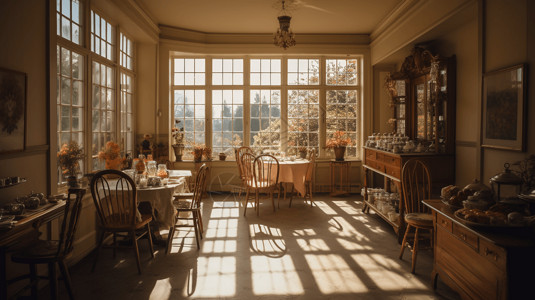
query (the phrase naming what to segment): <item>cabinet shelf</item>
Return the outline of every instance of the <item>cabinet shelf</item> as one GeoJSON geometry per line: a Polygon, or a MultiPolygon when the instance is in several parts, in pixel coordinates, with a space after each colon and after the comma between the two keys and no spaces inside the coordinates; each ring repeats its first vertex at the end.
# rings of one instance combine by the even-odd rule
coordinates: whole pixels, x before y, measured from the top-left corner
{"type": "Polygon", "coordinates": [[[382,218],[393,227],[396,232],[398,232],[400,226],[399,223],[392,222],[388,217],[387,215],[378,210],[379,209],[368,201],[367,200],[363,200],[366,206],[367,206],[371,209],[379,216],[382,218]]]}
{"type": "Polygon", "coordinates": [[[11,183],[7,185],[4,185],[0,186],[0,189],[12,187],[18,185],[22,183],[25,183],[27,180],[24,178],[20,178],[18,182],[16,183],[11,183]]]}

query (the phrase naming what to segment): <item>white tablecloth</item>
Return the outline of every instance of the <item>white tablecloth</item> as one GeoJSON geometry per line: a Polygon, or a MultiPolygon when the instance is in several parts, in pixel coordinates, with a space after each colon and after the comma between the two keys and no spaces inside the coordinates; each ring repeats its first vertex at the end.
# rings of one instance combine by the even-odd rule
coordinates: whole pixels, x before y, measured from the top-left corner
{"type": "Polygon", "coordinates": [[[302,197],[306,194],[305,181],[307,172],[310,161],[303,159],[292,161],[279,161],[279,182],[284,182],[293,183],[294,187],[299,193],[302,197]]]}
{"type": "Polygon", "coordinates": [[[172,204],[173,198],[173,194],[176,192],[183,192],[185,188],[185,177],[180,177],[177,183],[171,183],[165,186],[159,187],[151,187],[142,189],[138,188],[137,191],[137,198],[138,202],[150,202],[153,209],[157,211],[157,220],[162,227],[171,227],[174,223],[175,219],[174,218],[176,211],[172,204]]]}

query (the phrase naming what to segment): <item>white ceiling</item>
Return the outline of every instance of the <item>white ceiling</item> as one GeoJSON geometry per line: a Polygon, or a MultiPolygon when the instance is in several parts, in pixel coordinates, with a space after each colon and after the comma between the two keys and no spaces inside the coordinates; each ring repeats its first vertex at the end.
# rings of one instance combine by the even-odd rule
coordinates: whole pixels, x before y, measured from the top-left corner
{"type": "MultiPolygon", "coordinates": [[[[280,0],[135,0],[153,19],[158,24],[208,33],[273,33],[278,27],[277,17],[280,10],[280,0]]],[[[388,16],[403,0],[287,0],[292,16],[291,29],[297,34],[370,34],[384,18],[388,16]]]]}

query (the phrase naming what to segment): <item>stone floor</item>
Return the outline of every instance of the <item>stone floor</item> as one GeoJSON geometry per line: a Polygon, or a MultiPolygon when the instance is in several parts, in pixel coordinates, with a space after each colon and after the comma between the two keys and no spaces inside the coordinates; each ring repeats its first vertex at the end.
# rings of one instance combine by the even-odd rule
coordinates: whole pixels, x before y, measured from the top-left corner
{"type": "MultiPolygon", "coordinates": [[[[95,272],[91,274],[92,255],[70,268],[75,292],[76,299],[179,299],[183,298],[200,299],[459,299],[458,295],[440,281],[436,292],[431,289],[432,251],[420,251],[415,275],[410,273],[410,251],[406,251],[403,260],[398,259],[400,247],[391,226],[373,214],[363,214],[361,210],[362,203],[359,197],[333,198],[326,195],[315,195],[316,206],[311,207],[299,198],[295,199],[291,208],[281,201],[280,208],[274,213],[269,200],[262,200],[259,218],[252,207],[247,210],[247,217],[243,217],[243,209],[234,195],[227,194],[219,195],[212,194],[204,200],[204,213],[205,235],[199,251],[196,247],[193,230],[185,229],[175,236],[171,253],[165,256],[163,246],[156,246],[155,258],[151,260],[146,241],[140,240],[143,275],[138,275],[132,251],[122,250],[113,260],[111,251],[103,250],[95,272]]],[[[67,297],[61,282],[62,298],[67,297]]]]}

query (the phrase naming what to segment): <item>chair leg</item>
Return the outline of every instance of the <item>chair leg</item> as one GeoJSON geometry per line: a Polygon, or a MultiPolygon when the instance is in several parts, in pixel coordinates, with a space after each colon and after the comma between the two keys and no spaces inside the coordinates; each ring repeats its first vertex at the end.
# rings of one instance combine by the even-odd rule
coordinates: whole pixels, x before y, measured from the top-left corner
{"type": "Polygon", "coordinates": [[[58,263],[60,270],[61,273],[64,280],[65,285],[68,293],[71,300],[74,300],[74,295],[72,287],[72,284],[69,272],[67,267],[64,261],[63,260],[59,260],[58,263]]]}
{"type": "Polygon", "coordinates": [[[255,194],[255,204],[257,215],[258,217],[259,215],[259,191],[260,190],[256,189],[255,194]]]}
{"type": "MultiPolygon", "coordinates": [[[[172,245],[172,241],[174,237],[175,228],[174,223],[170,228],[169,230],[167,244],[166,249],[166,253],[167,255],[170,251],[172,245]]],[[[177,220],[175,218],[175,225],[177,220]]]]}
{"type": "Polygon", "coordinates": [[[153,258],[155,257],[154,254],[153,242],[152,237],[150,225],[150,223],[148,223],[146,224],[147,228],[147,232],[146,234],[148,235],[149,249],[150,247],[151,257],[153,258]]]}
{"type": "Polygon", "coordinates": [[[399,259],[402,259],[407,240],[408,234],[410,230],[410,225],[407,225],[407,226],[403,239],[401,246],[401,251],[399,257],[399,259]]]}
{"type": "Polygon", "coordinates": [[[139,251],[135,230],[133,230],[130,234],[133,242],[134,252],[136,259],[137,266],[138,270],[138,273],[141,274],[141,267],[140,260],[139,251]]]}
{"type": "Polygon", "coordinates": [[[94,272],[99,255],[101,250],[104,238],[105,233],[104,230],[101,234],[97,248],[96,252],[95,257],[91,271],[92,272],[94,272]]]}
{"type": "Polygon", "coordinates": [[[117,238],[116,233],[113,233],[113,259],[117,258],[116,257],[117,242],[117,238]]]}
{"type": "Polygon", "coordinates": [[[292,201],[293,199],[294,187],[292,183],[292,189],[290,193],[289,207],[291,207],[292,201]]]}
{"type": "Polygon", "coordinates": [[[58,294],[58,284],[57,279],[56,264],[57,263],[53,262],[52,263],[48,263],[48,267],[50,286],[50,295],[51,299],[58,299],[59,295],[58,294]]]}
{"type": "Polygon", "coordinates": [[[30,274],[31,292],[32,298],[37,299],[38,291],[38,278],[35,264],[30,264],[29,266],[30,270],[30,274]]]}
{"type": "Polygon", "coordinates": [[[273,190],[271,190],[270,193],[272,204],[274,213],[276,210],[275,203],[273,195],[273,190]]]}
{"type": "Polygon", "coordinates": [[[248,204],[249,197],[250,193],[250,189],[248,188],[247,187],[245,199],[244,212],[244,216],[246,216],[246,211],[248,204]]]}
{"type": "Polygon", "coordinates": [[[415,229],[414,243],[412,255],[412,260],[411,273],[415,274],[415,268],[417,257],[418,247],[419,229],[417,226],[415,229]]]}
{"type": "Polygon", "coordinates": [[[201,240],[203,237],[204,227],[203,225],[201,209],[199,209],[199,211],[197,213],[198,217],[198,221],[199,225],[200,234],[201,240]]]}
{"type": "Polygon", "coordinates": [[[198,220],[195,212],[193,212],[193,224],[195,235],[196,240],[197,248],[200,249],[200,245],[199,241],[200,239],[199,237],[198,220]]]}

